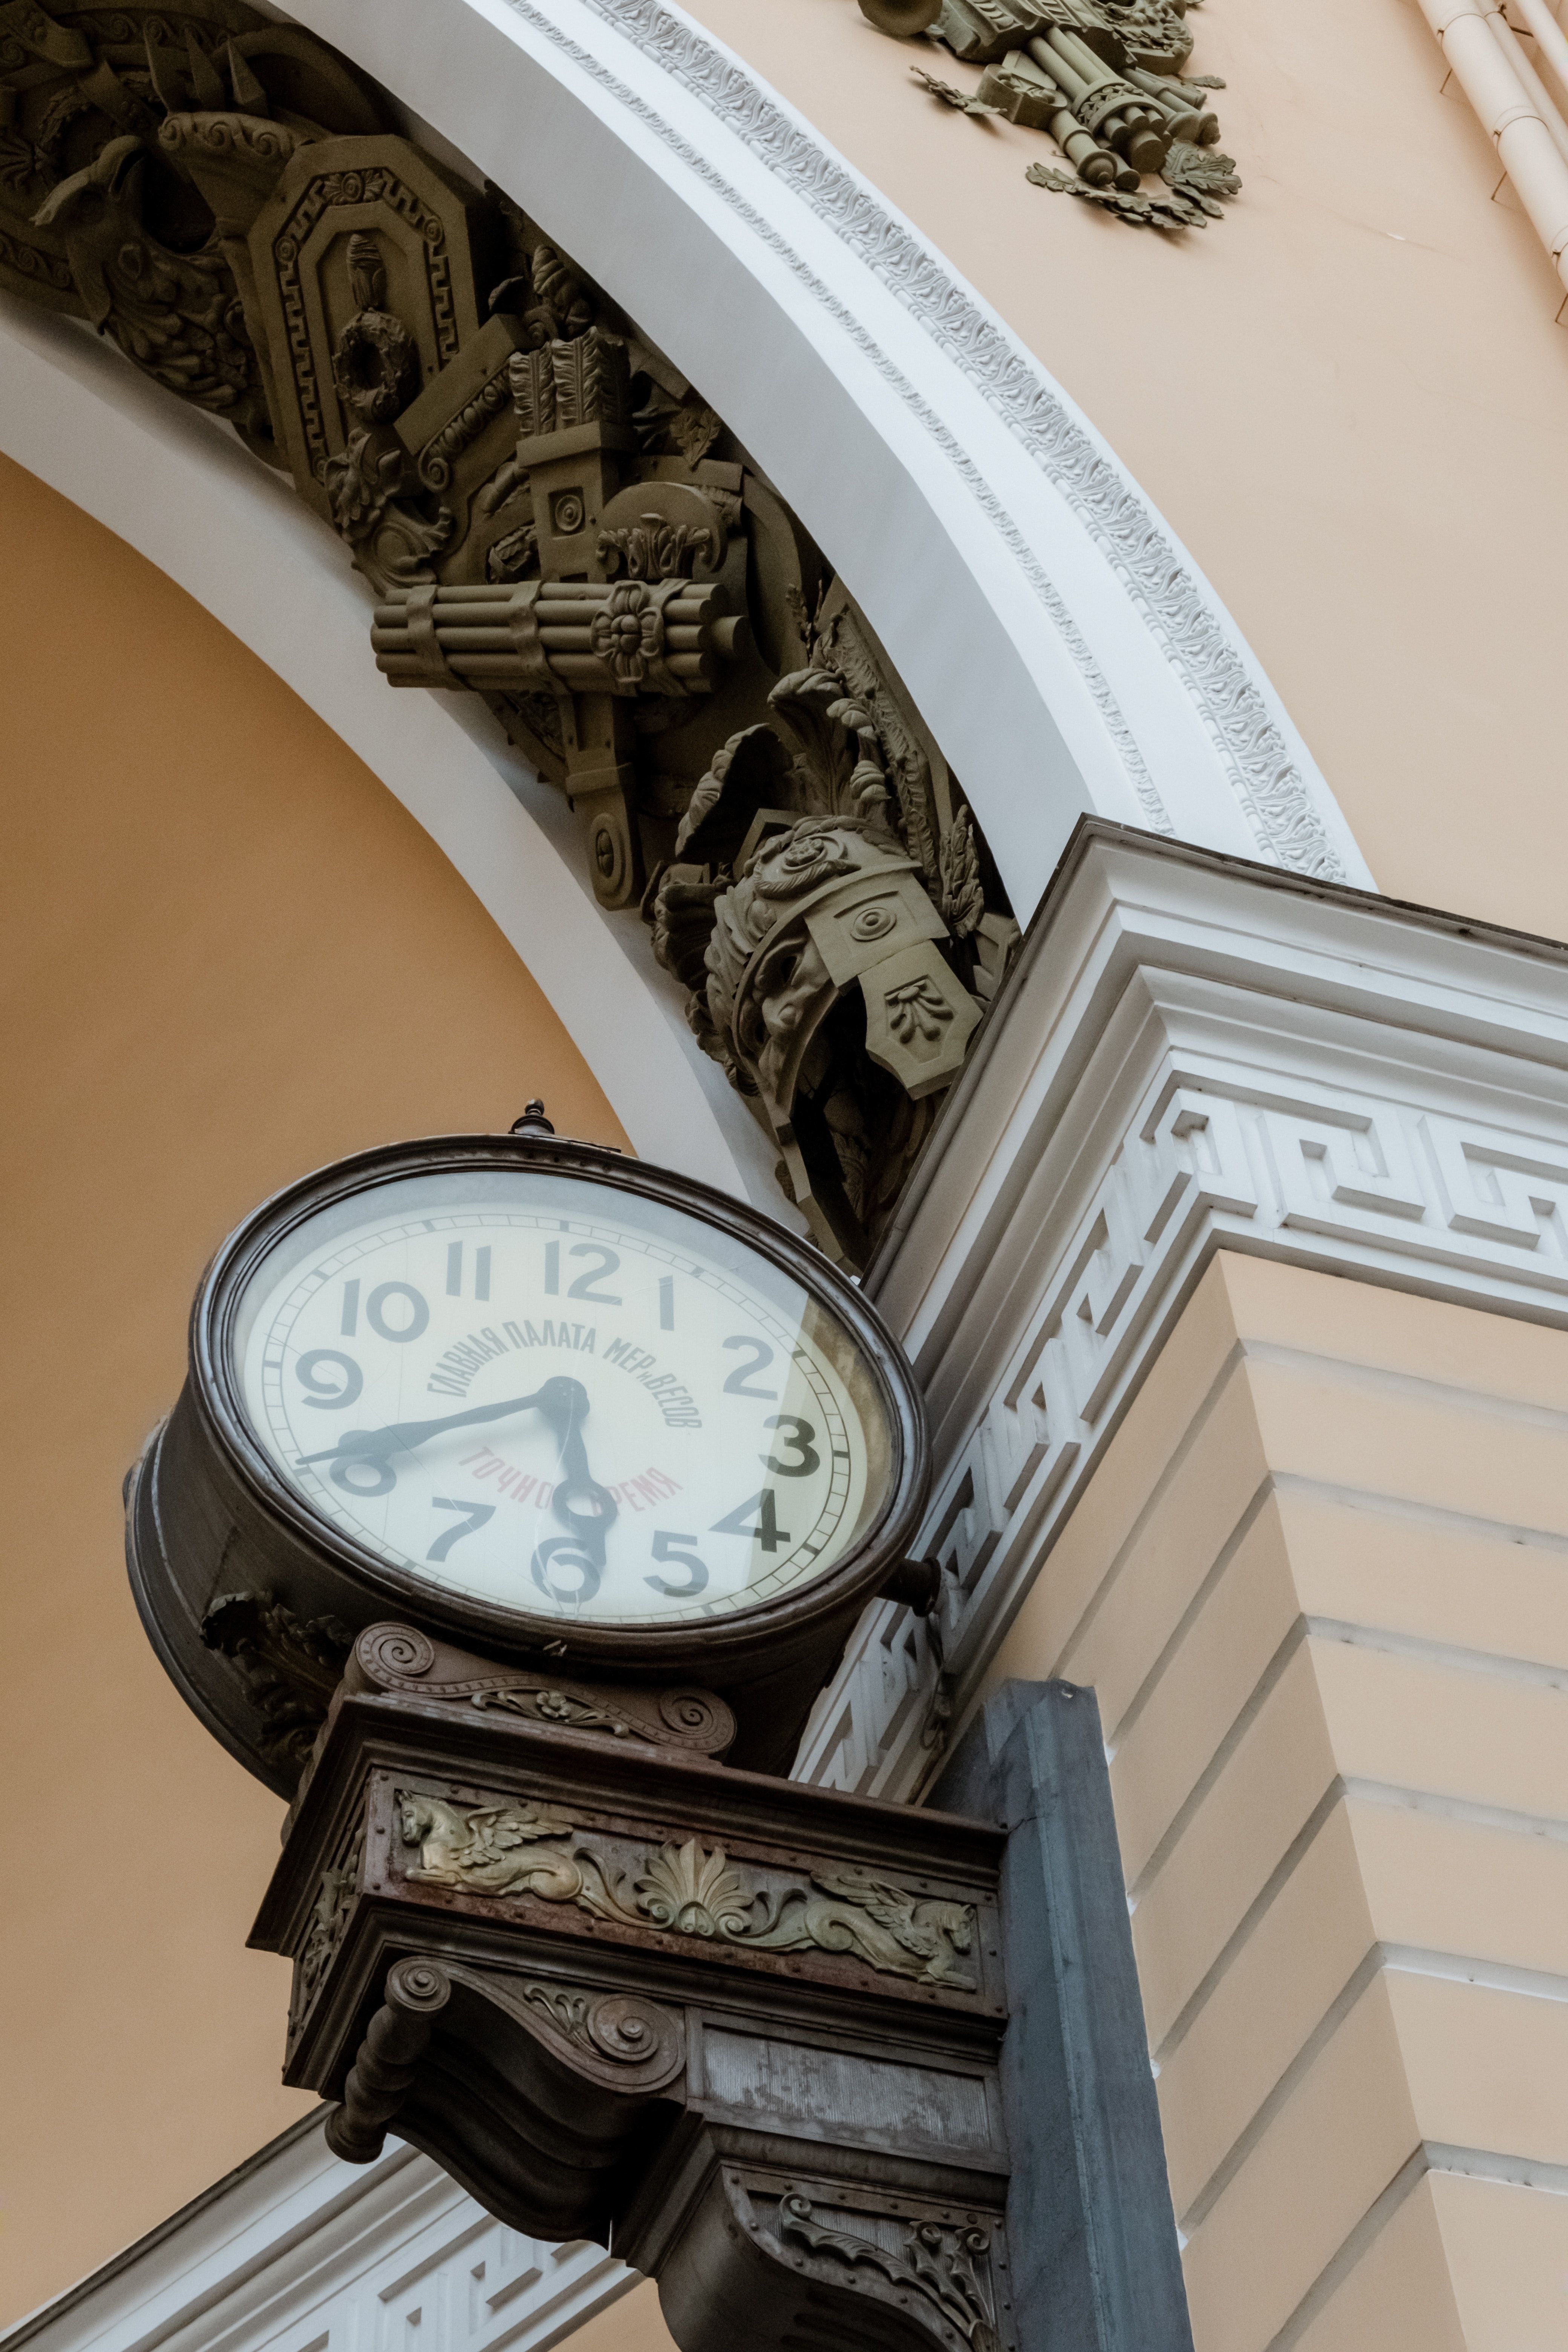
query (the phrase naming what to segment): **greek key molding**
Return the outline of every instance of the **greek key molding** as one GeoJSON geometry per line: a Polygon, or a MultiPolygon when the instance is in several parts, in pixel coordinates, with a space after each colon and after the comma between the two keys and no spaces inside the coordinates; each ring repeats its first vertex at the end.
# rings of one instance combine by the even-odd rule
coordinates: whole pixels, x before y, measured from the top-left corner
{"type": "Polygon", "coordinates": [[[639,2284],[637,2274],[592,2243],[544,2244],[494,2221],[429,2158],[395,2141],[363,2170],[346,2168],[324,2146],[325,2110],[319,2108],[178,2214],[5,2336],[5,2352],[116,2352],[132,2343],[149,2352],[197,2352],[219,2340],[233,2352],[266,2352],[281,2341],[323,2352],[360,2352],[416,2340],[438,2352],[542,2352],[639,2284]]]}
{"type": "MultiPolygon", "coordinates": [[[[737,61],[659,0],[583,0],[583,5],[631,41],[717,118],[884,283],[971,381],[1069,506],[1131,595],[1180,677],[1216,751],[1261,855],[1290,869],[1335,880],[1346,871],[1276,721],[1198,582],[1142,495],[1096,446],[1036,361],[918,234],[737,61]]],[[[771,223],[651,106],[530,0],[505,3],[660,140],[763,240],[861,350],[948,458],[1006,545],[1070,652],[1105,721],[1152,830],[1175,830],[1109,685],[1051,581],[977,466],[918,389],[771,223]]]]}
{"type": "Polygon", "coordinates": [[[1220,1249],[1258,1255],[1568,1328],[1568,950],[1342,890],[1323,890],[1088,823],[1032,929],[1017,976],[934,1138],[900,1231],[872,1265],[867,1285],[910,1346],[932,1407],[938,1471],[924,1544],[945,1570],[938,1615],[923,1626],[884,1602],[868,1613],[815,1714],[795,1767],[798,1777],[877,1794],[908,1794],[930,1767],[949,1715],[963,1708],[1208,1261],[1220,1249]]]}

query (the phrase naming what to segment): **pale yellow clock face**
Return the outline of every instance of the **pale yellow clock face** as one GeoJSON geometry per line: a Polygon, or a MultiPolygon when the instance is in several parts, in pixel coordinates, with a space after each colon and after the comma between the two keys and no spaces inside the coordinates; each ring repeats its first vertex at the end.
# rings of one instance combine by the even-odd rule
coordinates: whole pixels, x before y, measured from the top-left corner
{"type": "Polygon", "coordinates": [[[324,1211],[282,1241],[250,1278],[235,1320],[234,1360],[250,1426],[278,1472],[316,1516],[395,1567],[456,1595],[565,1621],[663,1625],[727,1618],[816,1581],[846,1556],[886,1499],[893,1455],[881,1395],[846,1326],[797,1282],[740,1242],[675,1209],[580,1178],[521,1168],[405,1178],[324,1211]]]}

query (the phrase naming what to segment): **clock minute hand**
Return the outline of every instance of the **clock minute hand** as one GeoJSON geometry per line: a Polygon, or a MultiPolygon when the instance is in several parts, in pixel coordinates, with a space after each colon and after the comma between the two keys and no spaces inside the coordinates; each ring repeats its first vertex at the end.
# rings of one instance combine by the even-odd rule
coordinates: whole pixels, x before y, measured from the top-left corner
{"type": "Polygon", "coordinates": [[[384,1455],[395,1450],[410,1451],[444,1430],[496,1420],[540,1404],[543,1391],[495,1404],[472,1408],[436,1419],[386,1425],[379,1429],[345,1431],[335,1446],[299,1459],[303,1465],[346,1456],[361,1458],[384,1455]]]}

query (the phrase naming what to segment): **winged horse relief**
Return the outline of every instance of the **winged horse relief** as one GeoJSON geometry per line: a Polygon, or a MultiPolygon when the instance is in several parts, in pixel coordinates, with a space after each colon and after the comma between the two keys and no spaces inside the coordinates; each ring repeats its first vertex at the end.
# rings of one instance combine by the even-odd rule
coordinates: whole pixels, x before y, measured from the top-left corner
{"type": "Polygon", "coordinates": [[[858,1864],[814,1872],[810,1886],[793,1885],[773,1901],[730,1864],[722,1849],[704,1850],[697,1839],[664,1845],[636,1877],[616,1870],[577,1836],[569,1816],[540,1801],[466,1809],[420,1792],[396,1792],[402,1841],[420,1853],[405,1874],[412,1881],[493,1896],[524,1895],[572,1904],[600,1918],[760,1951],[816,1950],[856,1957],[873,1969],[954,1990],[974,1991],[975,1975],[958,1963],[973,1947],[974,1908],[967,1903],[918,1896],[858,1864]]]}

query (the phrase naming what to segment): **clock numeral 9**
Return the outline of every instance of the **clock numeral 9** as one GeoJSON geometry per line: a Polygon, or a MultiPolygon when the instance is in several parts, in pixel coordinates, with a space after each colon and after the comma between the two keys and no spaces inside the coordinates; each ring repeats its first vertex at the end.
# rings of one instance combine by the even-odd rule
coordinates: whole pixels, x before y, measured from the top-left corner
{"type": "Polygon", "coordinates": [[[342,1351],[316,1348],[302,1354],[295,1363],[296,1375],[306,1392],[305,1403],[319,1410],[342,1410],[354,1403],[363,1388],[363,1374],[353,1359],[342,1351]],[[339,1382],[320,1377],[324,1367],[335,1368],[341,1376],[339,1382]]]}
{"type": "Polygon", "coordinates": [[[668,1563],[687,1570],[685,1582],[673,1582],[661,1576],[650,1575],[644,1579],[645,1583],[666,1597],[690,1597],[703,1591],[709,1580],[709,1569],[692,1549],[699,1538],[693,1535],[658,1531],[652,1536],[652,1556],[656,1560],[668,1563]]]}

